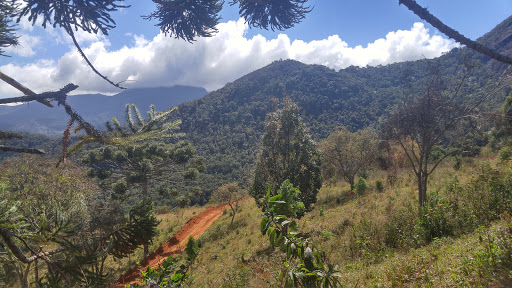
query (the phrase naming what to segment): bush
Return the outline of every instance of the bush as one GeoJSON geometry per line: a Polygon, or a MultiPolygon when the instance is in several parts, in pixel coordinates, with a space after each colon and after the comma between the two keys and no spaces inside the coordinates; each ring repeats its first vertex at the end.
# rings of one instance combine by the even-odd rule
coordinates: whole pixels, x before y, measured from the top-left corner
{"type": "Polygon", "coordinates": [[[499,160],[502,161],[506,161],[510,159],[512,155],[512,148],[510,147],[503,147],[499,152],[499,160]]]}
{"type": "Polygon", "coordinates": [[[384,183],[382,179],[377,179],[375,183],[376,190],[379,192],[383,192],[384,188],[384,183]]]}
{"type": "Polygon", "coordinates": [[[355,184],[354,185],[354,189],[356,193],[360,195],[364,193],[368,188],[367,182],[366,181],[363,177],[359,177],[355,184]]]}
{"type": "Polygon", "coordinates": [[[418,244],[417,234],[415,234],[414,228],[417,223],[418,219],[417,206],[410,203],[396,210],[392,211],[388,214],[384,228],[384,240],[387,247],[395,248],[410,247],[414,246],[414,244],[418,244]]]}
{"type": "Polygon", "coordinates": [[[431,193],[429,201],[424,206],[420,208],[420,218],[418,219],[417,230],[421,234],[422,234],[427,242],[431,242],[435,238],[453,235],[455,226],[453,224],[452,226],[453,214],[452,210],[446,201],[442,200],[436,193],[431,193]]]}

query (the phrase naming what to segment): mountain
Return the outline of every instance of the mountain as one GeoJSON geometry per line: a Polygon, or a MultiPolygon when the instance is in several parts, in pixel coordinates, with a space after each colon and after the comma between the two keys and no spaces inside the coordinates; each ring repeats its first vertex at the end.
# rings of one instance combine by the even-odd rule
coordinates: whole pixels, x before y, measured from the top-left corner
{"type": "MultiPolygon", "coordinates": [[[[226,182],[236,180],[248,183],[264,128],[264,120],[267,113],[276,110],[284,97],[290,98],[302,108],[304,119],[314,139],[319,140],[324,139],[335,127],[343,125],[353,130],[369,127],[378,127],[394,108],[402,102],[404,90],[411,90],[413,94],[421,93],[426,85],[425,80],[432,70],[440,66],[449,91],[453,92],[462,78],[467,64],[476,65],[460,90],[458,102],[470,103],[488,91],[500,76],[499,71],[495,66],[495,61],[466,48],[459,48],[435,59],[428,59],[367,68],[350,67],[337,72],[321,65],[308,65],[292,60],[278,61],[251,73],[199,99],[181,104],[177,115],[183,122],[181,127],[203,156],[207,159],[207,173],[204,177],[204,185],[207,190],[212,190],[226,182]]],[[[512,44],[512,18],[510,18],[478,40],[509,54],[512,44]]],[[[501,106],[510,88],[487,100],[483,108],[492,109],[501,106]]]]}
{"type": "MultiPolygon", "coordinates": [[[[172,87],[140,88],[135,88],[126,90],[113,96],[108,96],[100,94],[90,94],[69,96],[68,103],[85,119],[100,129],[104,129],[105,122],[115,116],[119,119],[124,119],[125,104],[130,103],[136,104],[142,114],[148,111],[150,105],[154,104],[158,112],[188,101],[194,100],[207,94],[207,91],[203,88],[183,86],[174,86],[172,87]]],[[[0,106],[0,130],[5,130],[22,131],[42,134],[47,135],[60,135],[64,129],[69,118],[62,107],[55,107],[51,109],[37,103],[31,103],[14,106],[0,106]]]]}

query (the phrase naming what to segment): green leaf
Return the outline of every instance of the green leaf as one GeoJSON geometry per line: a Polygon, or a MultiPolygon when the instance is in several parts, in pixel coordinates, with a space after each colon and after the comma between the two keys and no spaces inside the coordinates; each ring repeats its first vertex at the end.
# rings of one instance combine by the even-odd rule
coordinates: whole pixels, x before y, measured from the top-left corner
{"type": "Polygon", "coordinates": [[[265,236],[266,230],[269,227],[266,225],[268,221],[268,218],[267,217],[263,217],[263,218],[260,225],[260,230],[263,236],[264,234],[265,236]]]}

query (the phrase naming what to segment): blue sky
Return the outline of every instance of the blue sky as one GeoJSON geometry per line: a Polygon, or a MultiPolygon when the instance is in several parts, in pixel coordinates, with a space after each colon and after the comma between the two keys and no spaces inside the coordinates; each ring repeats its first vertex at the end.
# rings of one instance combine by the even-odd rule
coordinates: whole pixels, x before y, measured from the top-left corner
{"type": "MultiPolygon", "coordinates": [[[[321,64],[337,70],[350,66],[384,65],[395,62],[436,57],[458,45],[428,25],[403,6],[398,5],[398,0],[310,0],[308,4],[315,7],[303,22],[286,31],[267,31],[248,27],[239,19],[237,6],[224,5],[219,34],[209,39],[200,39],[193,44],[160,35],[157,26],[139,16],[148,14],[155,8],[150,0],[126,0],[132,7],[113,14],[118,26],[108,36],[79,33],[78,37],[82,46],[97,68],[114,81],[130,80],[124,83],[129,87],[167,86],[178,84],[200,86],[212,90],[279,59],[294,59],[309,64],[321,64]]],[[[114,93],[118,91],[93,74],[73,48],[68,37],[58,29],[43,29],[25,22],[20,25],[19,34],[23,35],[21,46],[9,50],[10,58],[0,57],[0,70],[36,91],[55,90],[67,83],[72,82],[80,86],[79,93],[114,93]]],[[[471,39],[477,39],[512,14],[512,0],[418,0],[419,4],[425,6],[436,16],[471,39]]],[[[20,94],[2,82],[0,86],[0,97],[20,94]]]]}

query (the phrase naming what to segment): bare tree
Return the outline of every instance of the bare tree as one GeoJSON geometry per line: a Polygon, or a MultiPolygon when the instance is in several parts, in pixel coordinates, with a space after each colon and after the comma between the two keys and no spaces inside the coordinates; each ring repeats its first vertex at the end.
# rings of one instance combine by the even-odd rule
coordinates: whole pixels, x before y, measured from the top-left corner
{"type": "Polygon", "coordinates": [[[510,83],[509,78],[505,76],[488,92],[471,105],[461,105],[457,103],[458,95],[469,72],[464,75],[454,89],[449,89],[443,80],[440,67],[436,67],[431,74],[427,87],[419,97],[413,98],[407,103],[395,111],[388,120],[384,129],[384,138],[391,141],[396,141],[403,150],[412,167],[417,180],[418,189],[419,205],[423,206],[427,199],[427,185],[429,177],[443,160],[457,151],[456,149],[449,149],[436,159],[432,159],[432,153],[437,145],[441,145],[445,141],[450,141],[448,133],[456,134],[455,127],[465,120],[475,117],[476,108],[485,100],[510,83]]]}

